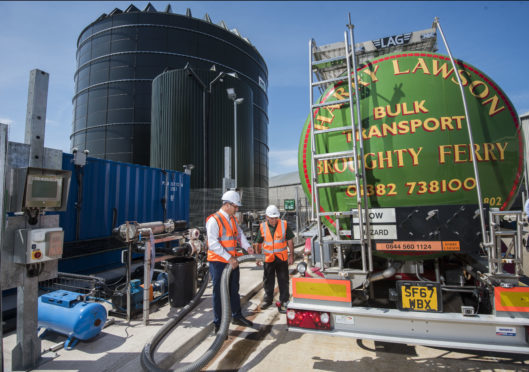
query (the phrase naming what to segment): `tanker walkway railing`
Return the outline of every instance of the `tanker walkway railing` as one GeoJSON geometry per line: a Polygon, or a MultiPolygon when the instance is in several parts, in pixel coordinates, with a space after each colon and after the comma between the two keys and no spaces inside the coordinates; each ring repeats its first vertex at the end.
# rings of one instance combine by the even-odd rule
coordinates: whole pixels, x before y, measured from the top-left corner
{"type": "MultiPolygon", "coordinates": [[[[311,155],[312,179],[312,216],[317,222],[319,242],[319,256],[321,260],[321,268],[325,271],[344,271],[342,245],[347,245],[360,248],[362,265],[361,270],[347,270],[348,272],[366,274],[373,270],[370,234],[367,195],[361,192],[356,192],[356,207],[346,211],[323,211],[320,202],[320,191],[325,188],[353,186],[358,190],[367,190],[364,158],[363,137],[359,136],[358,141],[355,140],[355,133],[362,133],[362,125],[360,117],[360,99],[354,43],[353,27],[349,17],[348,32],[344,31],[344,40],[346,55],[317,60],[317,48],[313,39],[309,43],[309,73],[310,85],[309,89],[311,110],[310,115],[311,155]],[[334,182],[318,182],[317,161],[340,159],[345,157],[352,157],[354,166],[354,177],[350,180],[334,182]],[[316,128],[314,117],[318,111],[324,108],[330,109],[339,107],[343,105],[350,105],[350,125],[330,128],[316,128]],[[352,131],[352,150],[334,152],[319,152],[316,137],[333,132],[340,132],[343,131],[352,131]],[[347,79],[349,88],[353,86],[353,76],[356,100],[351,93],[348,98],[314,103],[314,89],[347,79]],[[341,239],[340,222],[341,218],[357,218],[359,231],[358,239],[341,239]],[[325,75],[317,73],[319,68],[326,68],[330,65],[335,66],[345,63],[347,76],[340,76],[322,80],[318,78],[325,75]],[[336,245],[338,252],[338,267],[324,268],[324,245],[332,245],[336,245]],[[336,234],[331,232],[331,236],[324,239],[324,226],[321,218],[335,217],[336,234]],[[356,120],[354,107],[356,101],[356,120]]],[[[351,225],[351,236],[353,230],[351,225]]]]}

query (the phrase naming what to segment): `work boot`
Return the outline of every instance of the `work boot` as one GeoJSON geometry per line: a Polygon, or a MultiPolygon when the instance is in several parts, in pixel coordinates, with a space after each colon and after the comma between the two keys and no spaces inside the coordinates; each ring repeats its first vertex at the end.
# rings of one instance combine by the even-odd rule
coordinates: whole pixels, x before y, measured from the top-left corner
{"type": "Polygon", "coordinates": [[[214,334],[217,334],[219,330],[220,326],[220,324],[215,324],[214,322],[214,334]]]}
{"type": "Polygon", "coordinates": [[[277,305],[279,313],[284,314],[286,314],[287,309],[286,304],[287,303],[282,303],[278,302],[277,305]]]}
{"type": "Polygon", "coordinates": [[[233,324],[248,327],[252,327],[254,323],[247,319],[242,316],[234,318],[233,318],[232,322],[233,324]]]}
{"type": "Polygon", "coordinates": [[[261,305],[261,309],[263,310],[269,308],[272,304],[272,300],[265,299],[261,305]]]}

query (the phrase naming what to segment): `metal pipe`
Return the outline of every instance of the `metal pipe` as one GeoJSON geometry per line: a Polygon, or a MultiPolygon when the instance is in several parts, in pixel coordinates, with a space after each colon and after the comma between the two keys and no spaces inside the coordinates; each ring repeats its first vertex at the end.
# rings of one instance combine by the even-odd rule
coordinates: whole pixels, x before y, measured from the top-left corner
{"type": "MultiPolygon", "coordinates": [[[[471,123],[462,82],[458,70],[443,32],[437,16],[434,21],[438,28],[444,43],[453,67],[455,75],[459,85],[461,93],[467,125],[470,145],[472,150],[476,149],[475,148],[471,127],[471,123]]],[[[485,218],[483,209],[483,205],[480,181],[476,156],[475,151],[469,151],[471,152],[476,185],[476,189],[478,200],[480,214],[480,218],[482,234],[483,247],[489,249],[489,243],[487,237],[485,226],[485,218]]]]}
{"type": "Polygon", "coordinates": [[[127,299],[126,297],[127,303],[126,316],[127,322],[130,322],[131,318],[131,284],[130,286],[131,278],[131,264],[132,246],[133,242],[129,242],[128,244],[127,263],[127,276],[126,280],[127,292],[126,291],[127,299]]]}
{"type": "MultiPolygon", "coordinates": [[[[312,53],[314,40],[312,38],[309,42],[309,96],[310,104],[309,102],[310,112],[310,120],[311,142],[311,167],[312,177],[313,181],[311,191],[312,198],[311,203],[311,220],[315,219],[317,214],[316,210],[317,206],[317,199],[315,193],[319,191],[314,187],[317,180],[317,176],[315,176],[316,170],[316,166],[314,157],[315,153],[315,149],[314,122],[313,113],[312,107],[314,98],[313,95],[313,82],[312,59],[312,53]]],[[[318,219],[318,232],[320,231],[320,227],[319,218],[318,219]]]]}
{"type": "Polygon", "coordinates": [[[237,190],[238,184],[237,180],[238,178],[238,164],[237,137],[237,108],[238,104],[237,100],[234,100],[234,152],[234,177],[235,187],[237,190]]]}
{"type": "Polygon", "coordinates": [[[150,239],[145,243],[144,262],[144,280],[143,287],[144,285],[143,294],[143,325],[149,325],[150,298],[150,294],[151,276],[150,277],[151,269],[151,253],[155,246],[151,246],[152,236],[153,233],[151,229],[148,229],[150,239]]]}
{"type": "MultiPolygon", "coordinates": [[[[364,163],[364,152],[362,130],[362,126],[360,108],[360,99],[358,79],[355,50],[355,43],[353,29],[354,27],[351,23],[351,17],[349,12],[349,23],[348,25],[351,42],[351,52],[355,84],[356,105],[357,117],[357,122],[356,124],[358,128],[359,138],[358,144],[359,146],[360,158],[362,162],[361,173],[362,171],[362,182],[364,190],[367,190],[366,173],[364,163]]],[[[369,217],[366,212],[365,220],[366,219],[365,225],[366,243],[368,251],[368,268],[369,272],[373,272],[372,252],[370,230],[370,224],[369,217]]],[[[363,198],[364,206],[367,213],[368,207],[367,192],[364,192],[363,198]]],[[[359,222],[361,225],[361,213],[359,209],[359,222]]],[[[358,164],[355,164],[355,170],[358,174],[358,164]]],[[[357,188],[357,200],[361,200],[358,197],[360,193],[357,188]]],[[[355,132],[353,132],[353,143],[357,143],[354,141],[355,137],[355,132]]],[[[353,107],[351,107],[351,116],[353,113],[353,107]]]]}
{"type": "Polygon", "coordinates": [[[376,273],[372,275],[368,278],[369,282],[372,282],[380,280],[389,278],[395,275],[396,271],[401,265],[401,263],[392,263],[390,267],[383,271],[376,273]]]}

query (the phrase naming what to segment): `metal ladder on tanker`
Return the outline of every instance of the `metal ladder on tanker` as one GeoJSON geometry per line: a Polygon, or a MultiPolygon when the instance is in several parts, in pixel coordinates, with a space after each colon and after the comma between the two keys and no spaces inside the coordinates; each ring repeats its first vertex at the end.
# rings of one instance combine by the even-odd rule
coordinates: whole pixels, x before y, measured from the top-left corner
{"type": "MultiPolygon", "coordinates": [[[[354,133],[362,133],[362,126],[360,118],[360,106],[359,99],[356,100],[356,111],[357,117],[355,121],[353,94],[349,94],[349,98],[325,103],[314,103],[313,90],[317,87],[344,80],[344,76],[319,81],[315,68],[319,65],[330,64],[339,64],[345,62],[347,70],[348,87],[352,87],[353,81],[351,75],[354,74],[355,97],[360,97],[357,81],[356,60],[354,45],[353,27],[349,15],[348,31],[344,31],[345,56],[341,56],[319,60],[314,59],[316,46],[313,39],[309,42],[310,86],[310,97],[311,107],[310,122],[311,144],[312,192],[313,217],[316,217],[319,241],[319,253],[322,271],[342,274],[346,273],[366,275],[373,271],[373,264],[370,235],[370,227],[366,193],[358,190],[366,190],[366,174],[364,158],[363,140],[361,134],[357,143],[352,135],[353,149],[347,151],[318,153],[316,137],[326,133],[350,130],[354,133]],[[333,211],[321,212],[319,191],[324,188],[344,187],[354,185],[356,189],[356,207],[346,211],[333,211]],[[331,182],[322,183],[318,182],[316,163],[319,160],[325,160],[338,159],[351,156],[353,160],[354,165],[354,179],[349,181],[331,182]],[[350,106],[351,125],[324,129],[315,130],[314,118],[316,110],[327,107],[342,104],[350,106]],[[345,269],[343,263],[342,245],[349,245],[360,249],[362,265],[362,269],[345,269]],[[358,218],[359,239],[341,239],[339,218],[354,218],[358,218]],[[336,244],[338,251],[338,266],[324,268],[324,253],[323,248],[325,244],[336,244]],[[324,226],[321,218],[335,217],[336,235],[324,238],[324,226]],[[316,81],[313,79],[316,74],[316,81]]],[[[351,224],[351,236],[354,228],[351,224]]]]}

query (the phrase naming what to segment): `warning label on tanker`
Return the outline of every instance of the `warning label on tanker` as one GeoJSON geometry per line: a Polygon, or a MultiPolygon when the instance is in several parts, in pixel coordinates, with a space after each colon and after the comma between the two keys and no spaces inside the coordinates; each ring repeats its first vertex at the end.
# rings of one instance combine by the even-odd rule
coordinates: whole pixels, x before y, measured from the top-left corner
{"type": "Polygon", "coordinates": [[[376,250],[381,251],[394,251],[398,250],[405,251],[442,251],[442,246],[441,241],[395,241],[391,243],[376,243],[376,250]]]}
{"type": "MultiPolygon", "coordinates": [[[[396,239],[398,238],[397,233],[396,225],[370,225],[370,235],[371,239],[376,240],[381,240],[396,239]]],[[[353,228],[354,238],[359,239],[360,237],[359,226],[354,224],[353,228]]]]}
{"type": "Polygon", "coordinates": [[[458,241],[444,241],[442,242],[443,246],[443,251],[460,251],[460,242],[458,241]]]}
{"type": "Polygon", "coordinates": [[[436,251],[460,251],[460,241],[394,241],[393,242],[381,243],[376,243],[376,251],[425,251],[429,252],[436,251]]]}

